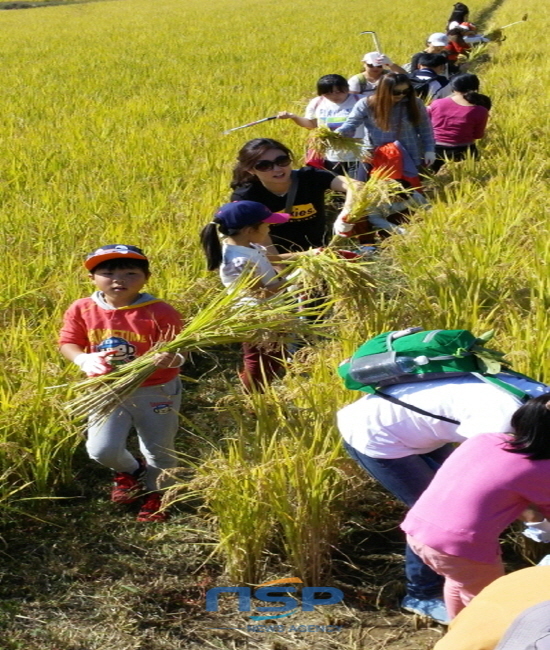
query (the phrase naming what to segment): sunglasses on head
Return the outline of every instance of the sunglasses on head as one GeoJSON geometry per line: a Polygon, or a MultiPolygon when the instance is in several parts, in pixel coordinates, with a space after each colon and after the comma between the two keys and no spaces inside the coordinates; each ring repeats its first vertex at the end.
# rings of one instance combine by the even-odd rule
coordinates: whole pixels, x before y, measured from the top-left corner
{"type": "Polygon", "coordinates": [[[393,96],[405,96],[409,94],[410,90],[410,88],[406,88],[408,89],[400,90],[393,90],[392,93],[393,96]]]}
{"type": "Polygon", "coordinates": [[[286,155],[287,154],[276,157],[274,160],[260,160],[254,164],[253,169],[261,172],[273,170],[275,166],[282,167],[286,167],[290,165],[292,161],[290,156],[286,155]]]}

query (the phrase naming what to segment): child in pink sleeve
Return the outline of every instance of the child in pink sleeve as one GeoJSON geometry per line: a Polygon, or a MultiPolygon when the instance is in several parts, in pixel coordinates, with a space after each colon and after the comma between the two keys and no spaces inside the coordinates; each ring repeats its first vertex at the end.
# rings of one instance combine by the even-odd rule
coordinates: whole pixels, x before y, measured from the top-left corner
{"type": "MultiPolygon", "coordinates": [[[[450,616],[454,617],[482,589],[504,573],[498,539],[501,532],[534,503],[545,517],[550,514],[550,392],[531,400],[517,410],[512,419],[513,432],[509,434],[484,434],[468,440],[459,447],[443,465],[430,484],[409,512],[401,527],[407,534],[408,543],[424,562],[445,578],[444,599],[450,616]]],[[[549,526],[546,520],[538,524],[545,528],[549,526]]]]}

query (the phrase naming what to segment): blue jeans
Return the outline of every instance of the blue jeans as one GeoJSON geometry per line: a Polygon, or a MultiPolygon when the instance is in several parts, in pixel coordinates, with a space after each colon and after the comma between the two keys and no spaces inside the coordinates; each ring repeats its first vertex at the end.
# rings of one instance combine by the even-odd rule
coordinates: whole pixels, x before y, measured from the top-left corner
{"type": "MultiPolygon", "coordinates": [[[[344,445],[349,454],[355,461],[392,494],[409,507],[413,505],[429,484],[440,466],[452,452],[454,448],[452,444],[447,444],[427,454],[413,455],[396,459],[372,458],[356,450],[344,441],[344,445]]],[[[407,545],[405,556],[405,568],[407,583],[407,594],[421,600],[441,597],[444,579],[426,565],[422,561],[407,545]]]]}

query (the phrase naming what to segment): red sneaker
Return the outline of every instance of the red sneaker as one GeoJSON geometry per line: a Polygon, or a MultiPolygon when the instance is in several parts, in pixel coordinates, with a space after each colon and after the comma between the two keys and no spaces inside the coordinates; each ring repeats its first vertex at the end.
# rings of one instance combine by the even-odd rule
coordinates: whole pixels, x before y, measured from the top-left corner
{"type": "Polygon", "coordinates": [[[162,506],[162,494],[159,492],[151,492],[146,494],[142,505],[136,520],[139,522],[163,522],[169,520],[169,513],[164,510],[161,510],[162,506]]]}
{"type": "Polygon", "coordinates": [[[114,484],[111,493],[111,501],[120,504],[128,504],[137,500],[143,492],[143,487],[142,480],[146,472],[146,466],[144,461],[138,458],[139,468],[133,473],[115,473],[114,478],[114,484]]]}

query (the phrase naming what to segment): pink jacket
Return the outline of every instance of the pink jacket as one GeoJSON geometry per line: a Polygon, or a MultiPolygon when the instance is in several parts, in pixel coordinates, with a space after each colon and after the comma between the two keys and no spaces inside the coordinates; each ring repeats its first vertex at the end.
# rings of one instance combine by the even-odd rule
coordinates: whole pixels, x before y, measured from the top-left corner
{"type": "Polygon", "coordinates": [[[500,552],[498,539],[501,532],[516,519],[527,506],[535,503],[546,517],[550,517],[550,460],[529,460],[523,455],[506,451],[506,442],[510,437],[505,434],[482,434],[466,441],[445,461],[428,487],[408,513],[400,528],[420,542],[442,552],[476,561],[493,563],[500,552]]]}

